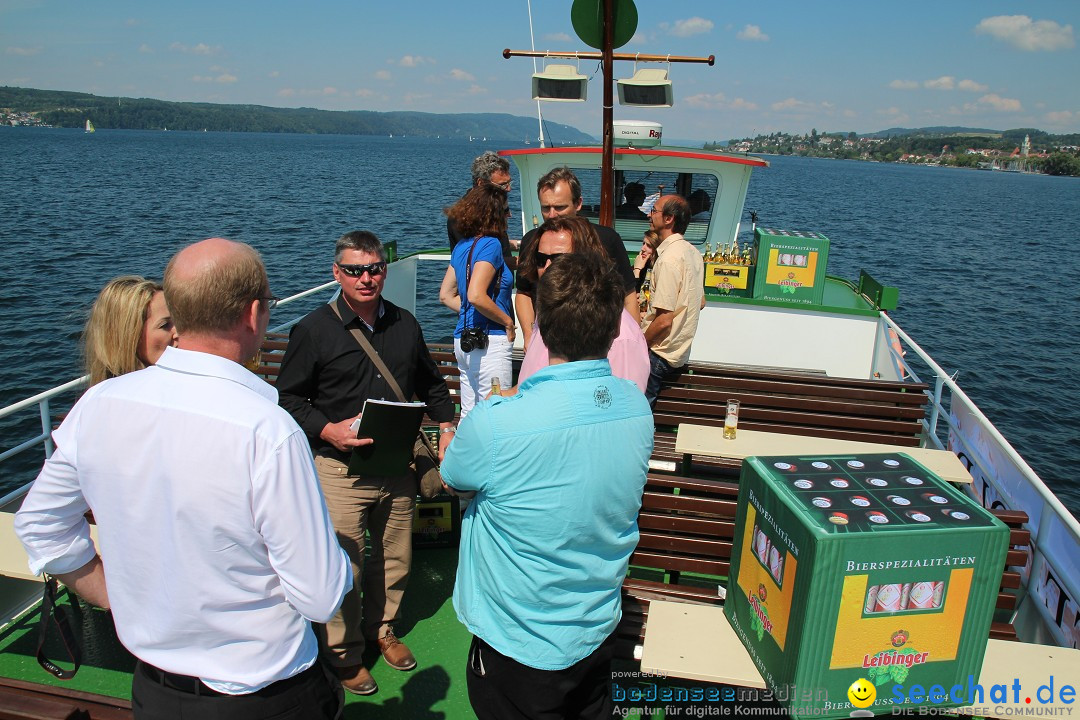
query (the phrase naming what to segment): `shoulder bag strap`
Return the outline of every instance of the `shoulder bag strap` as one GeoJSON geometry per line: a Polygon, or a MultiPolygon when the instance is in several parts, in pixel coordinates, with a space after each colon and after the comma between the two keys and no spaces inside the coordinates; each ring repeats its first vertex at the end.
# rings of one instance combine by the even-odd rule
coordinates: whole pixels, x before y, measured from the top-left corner
{"type": "MultiPolygon", "coordinates": [[[[370,342],[358,327],[349,328],[350,333],[382,374],[387,383],[396,396],[399,402],[407,402],[401,389],[394,377],[370,342]]],[[[330,305],[338,319],[344,321],[335,299],[330,305]]]]}
{"type": "MultiPolygon", "coordinates": [[[[394,377],[370,342],[358,327],[349,328],[350,333],[382,374],[387,383],[395,394],[399,402],[407,402],[401,389],[394,377]]],[[[432,445],[422,428],[417,436],[436,464],[439,458],[438,452],[432,445]]],[[[333,311],[338,318],[343,321],[341,313],[336,300],[330,304],[333,311]]]]}

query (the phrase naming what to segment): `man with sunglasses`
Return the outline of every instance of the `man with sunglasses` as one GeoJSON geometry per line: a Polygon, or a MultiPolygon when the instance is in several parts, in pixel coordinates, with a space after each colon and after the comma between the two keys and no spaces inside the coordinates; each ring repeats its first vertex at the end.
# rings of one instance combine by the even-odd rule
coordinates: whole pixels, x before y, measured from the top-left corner
{"type": "Polygon", "coordinates": [[[352,564],[354,587],[346,596],[339,613],[325,626],[323,648],[347,691],[362,695],[374,694],[378,687],[362,659],[367,640],[377,643],[387,665],[404,672],[417,666],[412,652],[394,635],[393,624],[398,618],[411,564],[412,521],[417,488],[412,472],[393,477],[349,476],[347,464],[353,448],[371,441],[357,438],[350,426],[357,419],[367,398],[397,401],[395,392],[352,333],[357,329],[370,342],[407,399],[417,396],[427,404],[427,415],[440,424],[440,459],[454,433],[454,407],[447,387],[428,350],[420,325],[412,314],[381,297],[387,273],[386,253],[378,237],[367,231],[353,231],[337,240],[333,276],[341,287],[340,297],[310,313],[293,328],[277,382],[280,403],[306,432],[315,456],[315,464],[334,528],[352,564]],[[365,531],[371,531],[371,556],[365,559],[365,531]]]}
{"type": "MultiPolygon", "coordinates": [[[[487,151],[474,159],[471,168],[473,187],[485,184],[494,185],[509,193],[512,188],[512,180],[509,161],[492,151],[487,151]]],[[[453,249],[463,237],[453,221],[447,218],[447,231],[450,248],[453,249]]],[[[509,240],[502,238],[504,242],[504,255],[510,255],[509,240]]]]}
{"type": "MultiPolygon", "coordinates": [[[[540,178],[537,184],[537,191],[543,217],[547,220],[556,217],[575,217],[583,205],[580,181],[569,167],[564,166],[555,168],[540,178]]],[[[632,314],[638,311],[638,298],[636,288],[636,280],[621,238],[613,228],[594,224],[594,228],[624,283],[625,288],[624,307],[632,314]]],[[[535,315],[533,299],[534,283],[519,273],[516,282],[515,309],[526,349],[531,339],[535,315]]],[[[519,257],[524,257],[530,245],[539,239],[535,228],[521,239],[519,257]]]]}

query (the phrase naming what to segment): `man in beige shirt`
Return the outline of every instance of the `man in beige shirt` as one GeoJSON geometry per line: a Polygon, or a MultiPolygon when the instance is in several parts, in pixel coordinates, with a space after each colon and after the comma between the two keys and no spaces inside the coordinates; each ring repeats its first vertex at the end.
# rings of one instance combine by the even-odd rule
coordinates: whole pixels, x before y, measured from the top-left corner
{"type": "Polygon", "coordinates": [[[690,221],[690,209],[686,200],[679,195],[666,195],[657,200],[649,214],[650,225],[661,239],[656,251],[657,257],[653,270],[650,304],[642,325],[646,341],[649,347],[650,375],[645,394],[651,405],[655,405],[663,380],[680,369],[687,363],[704,297],[703,280],[703,256],[682,235],[690,221]]]}

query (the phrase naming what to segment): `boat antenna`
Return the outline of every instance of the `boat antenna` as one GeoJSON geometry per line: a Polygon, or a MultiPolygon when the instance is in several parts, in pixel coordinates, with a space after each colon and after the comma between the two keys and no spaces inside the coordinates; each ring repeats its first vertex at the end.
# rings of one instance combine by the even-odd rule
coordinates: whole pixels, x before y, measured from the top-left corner
{"type": "MultiPolygon", "coordinates": [[[[544,149],[545,145],[543,119],[541,111],[541,100],[536,100],[539,130],[539,147],[544,149]]],[[[535,52],[535,44],[533,26],[533,19],[531,9],[531,0],[527,0],[529,20],[530,42],[532,51],[535,52]]],[[[535,55],[532,60],[534,68],[534,75],[537,71],[537,61],[535,55]]]]}

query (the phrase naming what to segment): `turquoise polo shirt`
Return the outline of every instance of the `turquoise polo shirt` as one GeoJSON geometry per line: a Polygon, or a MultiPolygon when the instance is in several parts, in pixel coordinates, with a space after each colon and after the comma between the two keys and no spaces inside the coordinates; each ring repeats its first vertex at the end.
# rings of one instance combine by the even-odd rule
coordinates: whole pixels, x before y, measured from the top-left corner
{"type": "Polygon", "coordinates": [[[542,670],[562,670],[589,656],[614,630],[621,616],[620,587],[638,539],[637,518],[653,443],[653,417],[648,403],[634,383],[613,376],[607,359],[567,363],[543,368],[523,383],[516,396],[482,401],[467,415],[450,445],[441,468],[444,481],[455,489],[477,492],[464,517],[453,603],[461,623],[499,652],[523,664],[542,670]]]}

